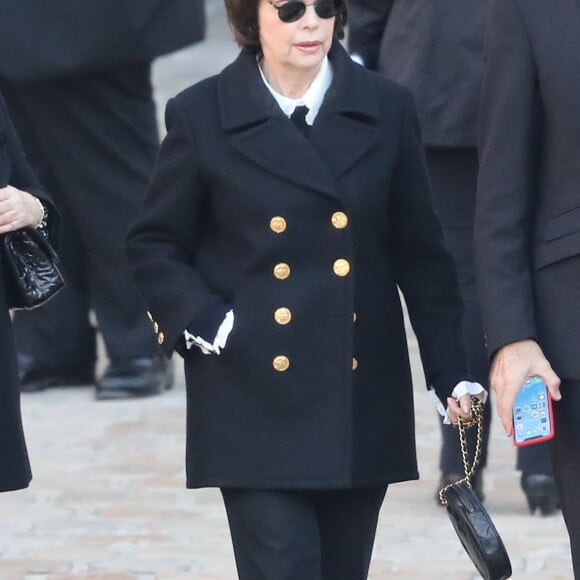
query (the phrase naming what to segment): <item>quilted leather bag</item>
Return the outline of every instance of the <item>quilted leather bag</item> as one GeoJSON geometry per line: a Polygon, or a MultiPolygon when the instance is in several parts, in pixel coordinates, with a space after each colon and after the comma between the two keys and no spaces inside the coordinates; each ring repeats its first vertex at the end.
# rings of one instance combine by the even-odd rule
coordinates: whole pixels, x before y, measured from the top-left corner
{"type": "Polygon", "coordinates": [[[483,417],[482,413],[483,405],[479,399],[473,399],[471,421],[460,421],[458,426],[465,474],[464,478],[443,488],[439,495],[441,503],[446,507],[449,518],[464,548],[478,571],[484,580],[505,580],[511,577],[512,573],[510,560],[501,538],[489,515],[471,486],[471,480],[479,461],[483,428],[483,417]],[[472,425],[477,425],[477,443],[474,459],[470,466],[467,450],[465,430],[472,425]]]}
{"type": "Polygon", "coordinates": [[[3,238],[3,260],[4,264],[3,277],[6,283],[9,308],[30,309],[41,305],[57,293],[64,285],[64,280],[58,266],[58,257],[47,238],[35,228],[25,228],[5,234],[3,238]]]}

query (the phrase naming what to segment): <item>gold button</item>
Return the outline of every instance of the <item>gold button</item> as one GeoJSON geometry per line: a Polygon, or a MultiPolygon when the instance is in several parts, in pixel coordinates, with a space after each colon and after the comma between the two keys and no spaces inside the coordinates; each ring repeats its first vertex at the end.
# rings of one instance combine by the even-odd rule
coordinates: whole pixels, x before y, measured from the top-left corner
{"type": "Polygon", "coordinates": [[[153,322],[153,320],[154,320],[152,315],[150,311],[147,311],[146,313],[150,321],[153,322]]]}
{"type": "Polygon", "coordinates": [[[356,322],[357,318],[357,314],[355,311],[353,314],[353,322],[356,322]]]}
{"type": "Polygon", "coordinates": [[[153,325],[155,333],[158,333],[159,331],[159,326],[157,322],[156,323],[155,321],[153,325]]]}
{"type": "Polygon", "coordinates": [[[274,313],[274,318],[277,323],[281,325],[286,325],[291,321],[292,315],[291,310],[285,307],[281,307],[276,309],[274,313]]]}
{"type": "Polygon", "coordinates": [[[350,266],[349,262],[345,259],[337,259],[333,265],[333,270],[336,275],[342,277],[347,276],[350,270],[350,266]]]}
{"type": "Polygon", "coordinates": [[[281,233],[285,231],[287,227],[287,222],[283,217],[279,216],[273,216],[270,221],[270,228],[273,232],[277,233],[281,233]]]}
{"type": "Polygon", "coordinates": [[[290,364],[289,358],[283,355],[278,355],[280,356],[276,356],[273,360],[273,367],[276,371],[280,372],[284,372],[285,371],[289,368],[290,364]]]}
{"type": "Polygon", "coordinates": [[[348,218],[346,214],[342,212],[334,212],[331,217],[331,222],[334,228],[339,229],[343,229],[347,227],[348,223],[348,218]]]}
{"type": "Polygon", "coordinates": [[[356,358],[353,358],[352,361],[352,369],[353,371],[357,369],[358,365],[358,362],[356,358]]]}
{"type": "Polygon", "coordinates": [[[164,334],[163,332],[159,332],[157,339],[159,344],[163,344],[164,340],[164,334]]]}
{"type": "Polygon", "coordinates": [[[278,279],[283,280],[289,277],[291,272],[289,264],[284,263],[279,263],[275,265],[273,270],[274,276],[278,279]]]}

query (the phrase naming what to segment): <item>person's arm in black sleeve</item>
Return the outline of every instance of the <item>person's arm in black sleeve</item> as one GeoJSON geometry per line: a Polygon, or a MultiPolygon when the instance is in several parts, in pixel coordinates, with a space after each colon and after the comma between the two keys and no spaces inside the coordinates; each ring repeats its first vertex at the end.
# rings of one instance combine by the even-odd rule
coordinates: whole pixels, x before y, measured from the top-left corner
{"type": "Polygon", "coordinates": [[[209,335],[206,340],[212,340],[211,332],[217,331],[218,322],[229,309],[220,296],[213,291],[203,275],[196,266],[197,239],[205,219],[205,209],[208,192],[198,164],[199,153],[197,140],[184,103],[178,98],[169,101],[166,111],[167,135],[162,144],[151,183],[145,198],[140,218],[129,232],[126,241],[126,250],[131,271],[144,298],[158,334],[158,340],[168,357],[175,349],[183,355],[185,351],[185,329],[197,334],[196,321],[209,335]]]}
{"type": "Polygon", "coordinates": [[[0,94],[0,115],[2,119],[1,125],[5,128],[5,135],[0,137],[5,140],[10,166],[10,176],[8,185],[37,198],[42,203],[44,214],[42,222],[43,230],[50,238],[53,244],[57,245],[58,237],[59,216],[48,193],[40,185],[27,159],[21,143],[11,122],[5,102],[0,94]]]}
{"type": "Polygon", "coordinates": [[[463,309],[454,262],[444,245],[442,231],[433,206],[417,116],[411,93],[405,93],[406,99],[401,115],[402,119],[399,154],[391,184],[391,200],[389,205],[390,245],[398,284],[404,296],[412,325],[417,337],[428,387],[433,388],[444,406],[457,383],[468,378],[467,374],[461,327],[463,309]]]}

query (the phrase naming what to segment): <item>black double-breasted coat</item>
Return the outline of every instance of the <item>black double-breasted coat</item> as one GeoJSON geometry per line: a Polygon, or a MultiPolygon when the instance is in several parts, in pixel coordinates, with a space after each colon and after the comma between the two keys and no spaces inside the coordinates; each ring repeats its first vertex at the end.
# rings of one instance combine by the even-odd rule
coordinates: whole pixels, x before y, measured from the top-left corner
{"type": "MultiPolygon", "coordinates": [[[[20,407],[20,399],[15,349],[8,306],[9,302],[6,289],[6,275],[3,253],[0,249],[0,491],[7,491],[26,487],[31,479],[31,475],[22,426],[20,407]]],[[[51,204],[47,194],[41,190],[26,160],[18,139],[9,120],[4,102],[0,95],[0,189],[10,185],[28,192],[42,199],[47,204],[51,204]]],[[[50,208],[51,213],[54,219],[54,209],[50,208]]],[[[3,240],[0,234],[0,248],[3,240]]]]}
{"type": "MultiPolygon", "coordinates": [[[[443,245],[440,228],[432,208],[413,101],[408,91],[353,63],[337,43],[329,54],[334,78],[307,140],[281,111],[261,79],[254,54],[246,50],[219,75],[192,86],[167,104],[167,133],[139,221],[128,235],[127,249],[132,271],[149,307],[155,330],[167,354],[182,347],[182,331],[204,311],[218,304],[234,308],[235,324],[222,354],[207,356],[197,349],[184,353],[187,384],[187,482],[190,487],[211,486],[261,488],[348,488],[417,478],[411,379],[399,289],[403,292],[419,342],[428,381],[442,373],[462,375],[464,364],[460,333],[461,307],[453,264],[443,245]]],[[[451,383],[438,394],[444,398],[455,385],[451,383]]]]}

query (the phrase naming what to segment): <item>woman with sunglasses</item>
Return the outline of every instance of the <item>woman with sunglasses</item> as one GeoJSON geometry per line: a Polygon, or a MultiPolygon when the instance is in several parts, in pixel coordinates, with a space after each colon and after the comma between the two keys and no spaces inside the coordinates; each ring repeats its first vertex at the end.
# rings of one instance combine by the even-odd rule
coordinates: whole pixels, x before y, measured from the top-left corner
{"type": "Polygon", "coordinates": [[[167,356],[176,350],[184,356],[188,398],[187,485],[191,488],[214,486],[222,490],[241,580],[364,580],[367,576],[379,511],[389,483],[417,478],[411,376],[399,288],[405,297],[420,345],[427,382],[454,421],[468,413],[471,402],[465,383],[452,392],[465,376],[460,324],[461,305],[453,262],[443,246],[441,230],[432,207],[414,105],[409,92],[352,62],[339,43],[347,17],[343,0],[294,1],[260,0],[225,0],[230,22],[242,51],[237,59],[218,75],[194,85],[169,102],[166,117],[168,131],[139,220],[128,235],[127,249],[132,271],[148,305],[153,327],[167,356]]]}
{"type": "Polygon", "coordinates": [[[9,491],[25,488],[29,485],[31,475],[23,431],[20,407],[20,395],[16,355],[9,309],[12,303],[9,275],[5,262],[3,247],[5,234],[26,227],[43,227],[45,232],[52,228],[55,221],[55,213],[45,192],[41,190],[26,159],[9,118],[4,100],[0,94],[0,492],[9,491]]]}

